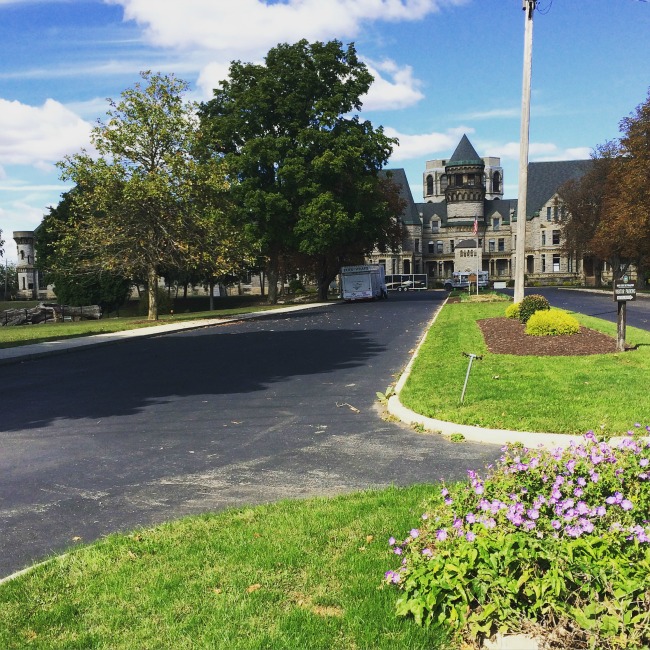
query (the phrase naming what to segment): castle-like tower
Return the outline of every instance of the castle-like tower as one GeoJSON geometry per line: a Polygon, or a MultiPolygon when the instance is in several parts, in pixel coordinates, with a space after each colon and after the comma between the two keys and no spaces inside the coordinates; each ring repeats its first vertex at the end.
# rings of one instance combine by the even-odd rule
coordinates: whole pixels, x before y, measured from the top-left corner
{"type": "Polygon", "coordinates": [[[17,272],[19,289],[18,296],[24,299],[37,299],[39,290],[38,281],[38,272],[35,266],[34,231],[13,231],[13,237],[17,246],[17,272]]]}

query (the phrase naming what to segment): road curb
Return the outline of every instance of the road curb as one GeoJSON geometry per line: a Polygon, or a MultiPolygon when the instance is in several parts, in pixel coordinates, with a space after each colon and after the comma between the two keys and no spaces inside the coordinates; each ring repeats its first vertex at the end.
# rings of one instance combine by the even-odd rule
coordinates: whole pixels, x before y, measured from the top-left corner
{"type": "Polygon", "coordinates": [[[236,322],[322,307],[334,303],[308,303],[310,304],[293,305],[276,309],[235,315],[231,317],[209,319],[171,323],[143,328],[118,332],[98,334],[0,349],[0,366],[50,356],[66,354],[93,346],[112,344],[136,338],[150,338],[175,332],[201,329],[236,322]]]}
{"type": "Polygon", "coordinates": [[[509,443],[520,443],[530,448],[535,447],[555,448],[566,447],[572,443],[579,444],[583,441],[583,437],[576,435],[536,432],[514,431],[498,429],[489,429],[476,426],[459,424],[427,417],[411,410],[402,405],[399,396],[409,376],[416,358],[430,330],[448,300],[444,300],[427,326],[409,362],[399,378],[395,386],[395,392],[388,400],[387,409],[390,414],[405,424],[423,427],[428,432],[441,434],[446,437],[450,437],[455,434],[460,434],[468,441],[502,445],[509,443]]]}

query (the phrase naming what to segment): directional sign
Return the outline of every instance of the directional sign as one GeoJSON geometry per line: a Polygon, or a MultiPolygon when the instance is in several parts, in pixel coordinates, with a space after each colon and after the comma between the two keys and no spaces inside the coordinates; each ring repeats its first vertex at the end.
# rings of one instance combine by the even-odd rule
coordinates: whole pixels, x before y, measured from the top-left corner
{"type": "Polygon", "coordinates": [[[614,301],[628,301],[636,299],[636,287],[634,283],[629,281],[629,279],[626,275],[622,280],[616,280],[614,283],[614,301]]]}

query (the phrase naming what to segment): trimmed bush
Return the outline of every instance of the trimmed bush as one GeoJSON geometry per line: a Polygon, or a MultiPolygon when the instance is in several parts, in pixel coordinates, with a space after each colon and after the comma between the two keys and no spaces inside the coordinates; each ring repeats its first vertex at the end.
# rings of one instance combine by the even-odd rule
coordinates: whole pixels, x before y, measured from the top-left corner
{"type": "Polygon", "coordinates": [[[519,319],[520,315],[520,303],[513,303],[508,306],[505,311],[505,317],[512,319],[519,319]]]}
{"type": "Polygon", "coordinates": [[[538,294],[532,294],[527,296],[521,301],[519,309],[519,319],[523,324],[527,323],[530,317],[537,311],[546,310],[550,310],[550,305],[548,301],[545,297],[538,294]]]}
{"type": "Polygon", "coordinates": [[[578,333],[580,330],[579,322],[572,316],[563,310],[555,309],[551,309],[547,311],[537,311],[531,316],[526,324],[525,334],[535,336],[553,336],[570,335],[578,333]]]}

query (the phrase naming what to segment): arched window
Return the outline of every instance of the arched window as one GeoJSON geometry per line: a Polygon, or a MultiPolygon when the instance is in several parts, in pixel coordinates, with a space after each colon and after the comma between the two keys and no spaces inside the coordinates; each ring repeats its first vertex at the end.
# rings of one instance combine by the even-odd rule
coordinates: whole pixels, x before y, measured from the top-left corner
{"type": "Polygon", "coordinates": [[[24,260],[25,259],[25,255],[24,250],[21,250],[20,252],[21,260],[24,260]]]}
{"type": "Polygon", "coordinates": [[[448,177],[446,174],[442,174],[440,178],[440,186],[442,191],[443,191],[447,188],[449,181],[448,182],[448,177]]]}
{"type": "Polygon", "coordinates": [[[492,191],[495,192],[500,192],[501,190],[501,176],[500,174],[497,170],[493,175],[493,184],[492,191]]]}
{"type": "Polygon", "coordinates": [[[426,195],[429,196],[433,194],[434,192],[434,184],[433,177],[432,175],[428,175],[426,179],[426,195]]]}

